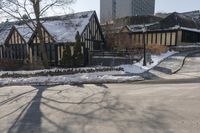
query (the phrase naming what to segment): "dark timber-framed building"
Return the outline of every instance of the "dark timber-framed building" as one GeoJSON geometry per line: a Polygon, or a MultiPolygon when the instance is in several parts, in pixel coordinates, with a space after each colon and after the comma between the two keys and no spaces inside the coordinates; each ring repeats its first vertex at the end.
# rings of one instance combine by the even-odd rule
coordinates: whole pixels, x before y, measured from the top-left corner
{"type": "Polygon", "coordinates": [[[171,46],[186,45],[198,43],[200,42],[200,24],[199,22],[192,19],[191,18],[178,13],[172,13],[167,17],[157,22],[132,25],[126,25],[122,27],[116,32],[114,34],[114,41],[115,45],[126,49],[131,48],[139,47],[143,47],[144,43],[144,31],[143,33],[144,27],[146,27],[145,38],[145,44],[150,44],[161,45],[170,47],[171,46]]]}
{"type": "MultiPolygon", "coordinates": [[[[70,45],[71,50],[73,55],[73,46],[75,42],[75,37],[78,31],[81,37],[81,41],[84,45],[81,51],[88,52],[94,50],[101,50],[104,46],[105,42],[99,22],[95,11],[86,11],[88,12],[83,12],[72,14],[61,16],[50,17],[41,19],[42,30],[44,37],[45,45],[47,49],[47,53],[50,65],[55,65],[55,66],[59,65],[61,60],[63,56],[64,45],[70,45]]],[[[38,60],[39,52],[38,46],[41,44],[40,43],[37,33],[34,26],[31,28],[25,24],[21,22],[5,22],[0,25],[0,60],[2,61],[6,60],[15,61],[23,61],[28,59],[32,63],[38,60]]],[[[84,60],[87,61],[87,59],[84,60]]]]}

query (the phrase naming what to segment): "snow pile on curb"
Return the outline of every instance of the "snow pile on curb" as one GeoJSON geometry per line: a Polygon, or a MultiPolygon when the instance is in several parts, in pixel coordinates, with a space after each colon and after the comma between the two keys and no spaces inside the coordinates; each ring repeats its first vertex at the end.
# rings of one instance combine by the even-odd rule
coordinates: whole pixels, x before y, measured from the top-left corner
{"type": "Polygon", "coordinates": [[[153,63],[151,64],[148,63],[146,66],[143,66],[143,60],[140,61],[140,62],[130,65],[123,65],[119,66],[122,67],[126,73],[139,74],[143,73],[151,69],[157,65],[162,61],[170,56],[171,56],[176,53],[178,53],[173,51],[169,51],[160,55],[152,55],[151,57],[153,61],[153,63]]]}
{"type": "Polygon", "coordinates": [[[6,78],[0,79],[0,84],[1,86],[8,85],[49,85],[66,84],[74,84],[91,83],[118,83],[132,81],[144,80],[139,76],[116,76],[110,75],[92,74],[76,74],[74,75],[54,76],[45,76],[26,78],[6,78]]]}

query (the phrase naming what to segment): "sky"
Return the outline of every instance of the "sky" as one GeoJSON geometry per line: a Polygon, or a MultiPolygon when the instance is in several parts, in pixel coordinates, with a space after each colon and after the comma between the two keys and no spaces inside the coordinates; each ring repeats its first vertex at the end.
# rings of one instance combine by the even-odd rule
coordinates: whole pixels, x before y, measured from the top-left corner
{"type": "MultiPolygon", "coordinates": [[[[174,11],[178,12],[182,12],[196,10],[200,10],[200,0],[156,0],[156,7],[155,12],[174,12],[174,11]]],[[[100,13],[100,0],[77,0],[77,1],[72,7],[75,13],[76,12],[77,12],[89,10],[96,10],[96,11],[99,17],[100,13]]]]}
{"type": "MultiPolygon", "coordinates": [[[[196,10],[200,10],[200,0],[156,0],[155,14],[157,12],[165,12],[167,13],[176,11],[177,12],[183,12],[196,10]]],[[[71,5],[71,10],[69,10],[66,12],[63,10],[57,9],[59,10],[53,10],[45,14],[47,16],[61,15],[64,13],[80,12],[83,11],[96,10],[98,16],[100,16],[100,0],[74,0],[76,1],[75,3],[71,5]]],[[[8,18],[7,17],[5,18],[1,18],[0,22],[3,21],[4,21],[8,18]]]]}

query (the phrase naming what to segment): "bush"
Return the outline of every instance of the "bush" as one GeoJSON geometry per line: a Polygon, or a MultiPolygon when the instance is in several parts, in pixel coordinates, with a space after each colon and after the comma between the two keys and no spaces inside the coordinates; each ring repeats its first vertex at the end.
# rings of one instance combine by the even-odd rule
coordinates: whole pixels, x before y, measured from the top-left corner
{"type": "Polygon", "coordinates": [[[5,70],[17,70],[23,67],[24,65],[24,64],[23,60],[19,60],[5,59],[1,59],[0,62],[0,69],[5,70]]]}
{"type": "Polygon", "coordinates": [[[79,34],[79,32],[77,32],[75,39],[76,39],[76,43],[74,47],[74,56],[73,54],[74,61],[74,65],[75,67],[79,67],[84,65],[84,58],[81,47],[82,47],[81,42],[81,38],[79,34]]]}
{"type": "Polygon", "coordinates": [[[165,46],[160,45],[156,44],[150,44],[152,45],[148,45],[147,48],[151,53],[152,54],[159,55],[163,53],[166,53],[168,50],[169,49],[165,46]]]}
{"type": "Polygon", "coordinates": [[[63,57],[61,61],[61,66],[64,67],[68,67],[66,68],[72,67],[72,59],[71,50],[69,45],[65,45],[63,53],[63,57]]]}

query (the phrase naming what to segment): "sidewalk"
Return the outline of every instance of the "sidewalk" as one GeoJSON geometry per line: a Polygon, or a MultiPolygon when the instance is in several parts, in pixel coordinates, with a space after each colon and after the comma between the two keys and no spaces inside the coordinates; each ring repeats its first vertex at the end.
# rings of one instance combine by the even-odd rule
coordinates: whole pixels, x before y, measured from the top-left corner
{"type": "Polygon", "coordinates": [[[200,50],[194,50],[192,51],[182,52],[175,54],[172,56],[168,58],[163,61],[158,65],[149,71],[148,74],[143,74],[147,77],[151,76],[150,77],[155,79],[156,78],[160,78],[165,77],[169,75],[176,74],[183,66],[186,58],[191,55],[196,53],[200,52],[200,50]]]}

